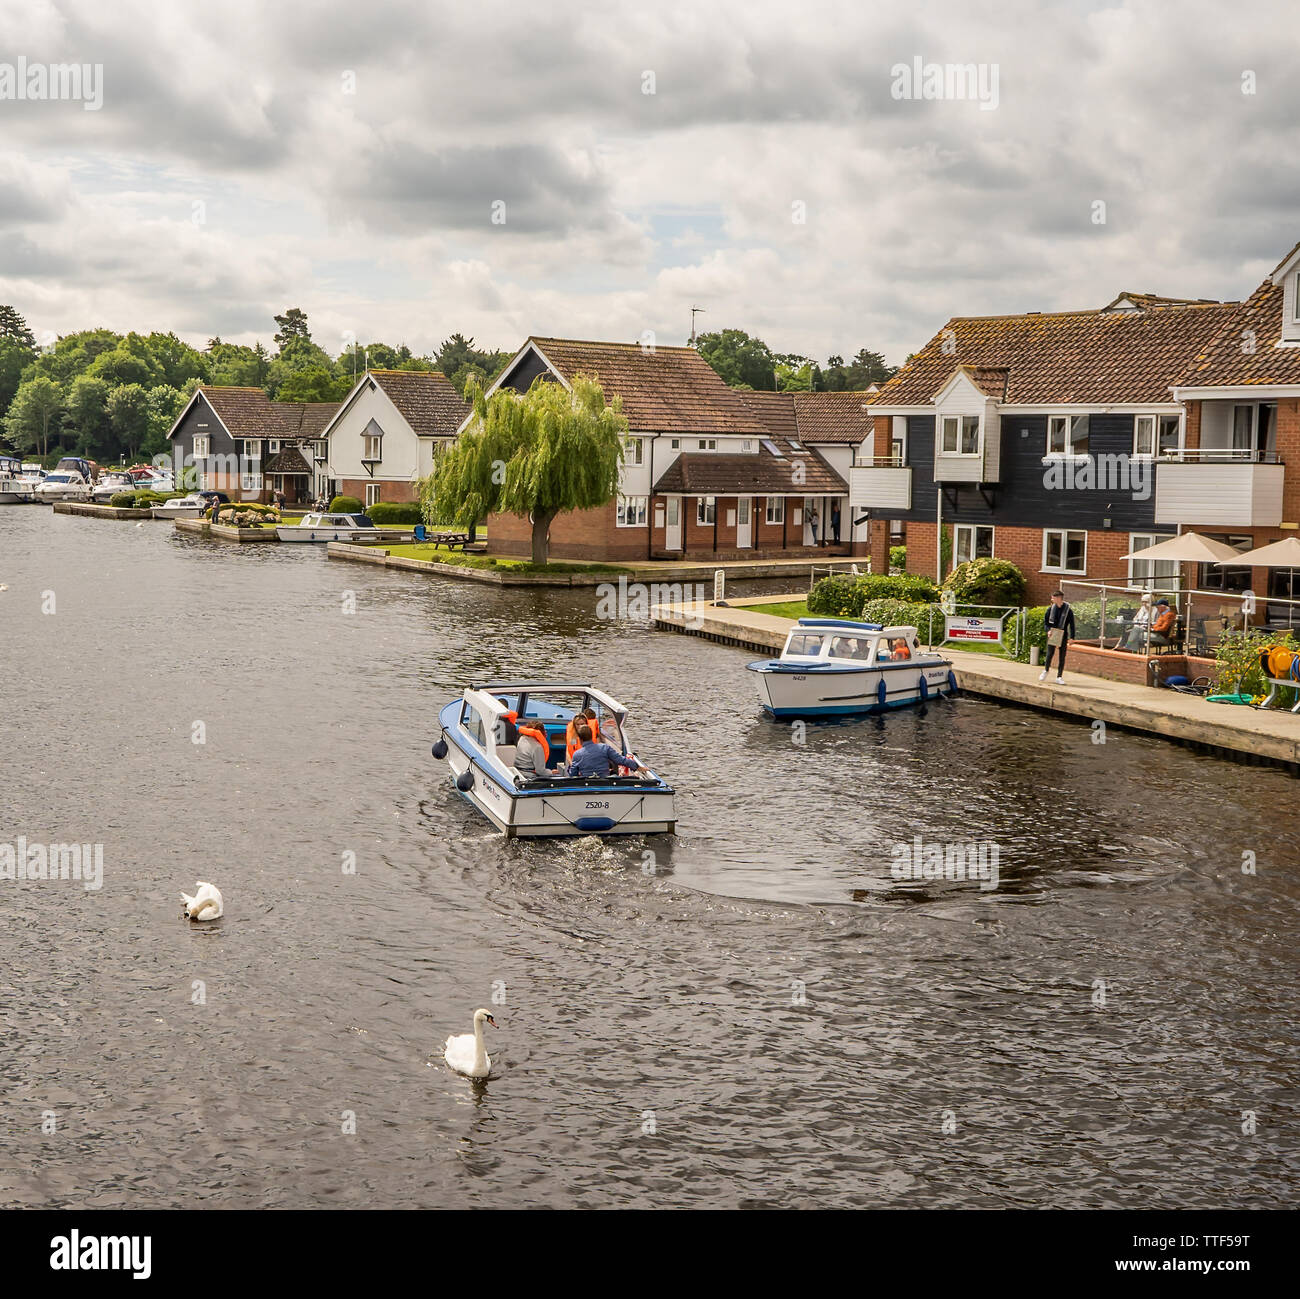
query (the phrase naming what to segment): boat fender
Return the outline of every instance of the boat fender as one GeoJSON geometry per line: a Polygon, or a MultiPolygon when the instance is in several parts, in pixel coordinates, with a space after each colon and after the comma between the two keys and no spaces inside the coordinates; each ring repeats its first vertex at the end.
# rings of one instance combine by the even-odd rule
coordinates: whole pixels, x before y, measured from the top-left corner
{"type": "Polygon", "coordinates": [[[950,693],[956,693],[958,687],[955,672],[950,669],[948,676],[948,684],[950,693]]]}
{"type": "Polygon", "coordinates": [[[929,696],[929,690],[928,683],[923,672],[919,679],[919,693],[921,701],[926,701],[929,696]]]}
{"type": "Polygon", "coordinates": [[[877,692],[878,703],[883,706],[887,701],[887,688],[883,676],[882,676],[878,683],[877,692]]]}
{"type": "Polygon", "coordinates": [[[432,747],[432,754],[434,758],[440,760],[445,758],[448,752],[448,746],[445,740],[440,738],[432,747]]]}
{"type": "Polygon", "coordinates": [[[474,784],[474,774],[472,770],[468,770],[458,775],[455,782],[458,791],[467,792],[473,788],[474,784]]]}

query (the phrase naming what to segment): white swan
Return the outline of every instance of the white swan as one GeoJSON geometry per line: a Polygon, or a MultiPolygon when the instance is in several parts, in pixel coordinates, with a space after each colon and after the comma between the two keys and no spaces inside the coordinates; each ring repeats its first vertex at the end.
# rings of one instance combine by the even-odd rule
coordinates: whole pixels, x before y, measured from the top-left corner
{"type": "Polygon", "coordinates": [[[497,1027],[495,1020],[488,1010],[481,1008],[474,1013],[474,1032],[450,1036],[446,1041],[444,1055],[447,1062],[453,1069],[470,1077],[479,1078],[488,1076],[491,1065],[490,1059],[485,1049],[483,1030],[484,1023],[497,1027]]]}
{"type": "Polygon", "coordinates": [[[223,900],[220,890],[210,883],[198,881],[196,895],[192,896],[181,893],[185,916],[192,920],[212,920],[222,917],[224,909],[223,900]]]}

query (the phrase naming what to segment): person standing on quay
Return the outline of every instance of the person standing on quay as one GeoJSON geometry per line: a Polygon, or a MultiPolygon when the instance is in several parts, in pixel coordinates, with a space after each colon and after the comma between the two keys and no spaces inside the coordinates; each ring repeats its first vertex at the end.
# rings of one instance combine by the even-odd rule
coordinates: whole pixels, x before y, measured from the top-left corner
{"type": "Polygon", "coordinates": [[[1063,676],[1069,639],[1075,636],[1076,632],[1074,615],[1071,606],[1065,602],[1062,590],[1057,590],[1051,593],[1051,602],[1044,619],[1047,632],[1047,653],[1045,665],[1038,679],[1045,680],[1052,666],[1054,654],[1058,651],[1056,684],[1063,684],[1063,676]]]}

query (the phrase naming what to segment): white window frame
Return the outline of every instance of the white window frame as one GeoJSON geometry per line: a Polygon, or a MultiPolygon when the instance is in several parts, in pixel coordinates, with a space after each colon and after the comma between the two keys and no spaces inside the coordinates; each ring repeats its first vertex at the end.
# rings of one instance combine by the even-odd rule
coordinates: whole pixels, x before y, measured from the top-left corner
{"type": "Polygon", "coordinates": [[[711,526],[715,524],[716,520],[717,498],[713,496],[702,496],[697,498],[697,526],[711,526]]]}
{"type": "Polygon", "coordinates": [[[751,453],[754,448],[752,439],[743,439],[741,442],[741,453],[751,453]]]}
{"type": "Polygon", "coordinates": [[[252,441],[250,440],[243,443],[243,453],[246,460],[253,461],[261,461],[261,449],[259,441],[252,441]]]}
{"type": "Polygon", "coordinates": [[[954,526],[953,551],[953,566],[966,561],[961,558],[961,534],[969,533],[969,542],[967,559],[972,560],[978,557],[976,554],[979,531],[986,531],[990,532],[989,549],[989,557],[995,557],[995,529],[993,525],[958,524],[954,526]]]}
{"type": "Polygon", "coordinates": [[[1077,422],[1083,420],[1090,449],[1090,415],[1086,414],[1063,414],[1049,415],[1047,420],[1046,441],[1044,459],[1086,459],[1090,457],[1090,450],[1078,453],[1074,448],[1074,436],[1077,422]],[[1064,421],[1063,451],[1053,451],[1053,424],[1059,421],[1064,421]]]}
{"type": "Polygon", "coordinates": [[[624,465],[644,465],[644,439],[636,436],[625,439],[624,465]]]}
{"type": "Polygon", "coordinates": [[[1082,529],[1044,529],[1042,547],[1042,572],[1076,575],[1084,575],[1087,571],[1087,531],[1082,529]],[[1071,534],[1083,537],[1083,547],[1082,568],[1070,568],[1065,566],[1068,560],[1069,538],[1071,534]],[[1048,541],[1051,536],[1061,537],[1061,566],[1048,566],[1048,541]]]}
{"type": "Polygon", "coordinates": [[[711,438],[709,439],[697,439],[698,445],[698,450],[703,451],[717,451],[717,438],[711,438]]]}
{"type": "Polygon", "coordinates": [[[281,449],[281,443],[279,439],[268,439],[268,454],[273,455],[278,454],[281,449]]]}
{"type": "Polygon", "coordinates": [[[1134,459],[1149,460],[1154,459],[1157,451],[1159,431],[1158,417],[1154,414],[1140,414],[1135,417],[1132,454],[1134,459]],[[1140,447],[1141,426],[1145,420],[1150,424],[1150,451],[1143,451],[1140,447]]]}
{"type": "Polygon", "coordinates": [[[382,462],[382,445],[383,435],[363,434],[362,460],[378,463],[382,462]]]}
{"type": "Polygon", "coordinates": [[[680,438],[670,438],[670,449],[676,450],[680,450],[681,440],[680,438]]]}
{"type": "Polygon", "coordinates": [[[781,496],[767,496],[765,500],[765,520],[768,525],[784,524],[785,518],[785,498],[781,496]]]}
{"type": "Polygon", "coordinates": [[[263,476],[261,472],[245,472],[241,474],[240,485],[242,491],[259,491],[263,490],[263,476]]]}
{"type": "Polygon", "coordinates": [[[983,449],[983,421],[981,416],[966,414],[941,415],[940,428],[940,455],[945,457],[974,458],[981,457],[983,449]],[[975,426],[975,449],[971,451],[961,450],[971,420],[975,426]],[[946,445],[948,428],[950,422],[954,427],[954,450],[948,450],[946,445]]]}
{"type": "Polygon", "coordinates": [[[364,506],[367,511],[374,505],[381,502],[382,483],[367,483],[365,486],[365,493],[364,506]]]}
{"type": "Polygon", "coordinates": [[[648,512],[648,496],[624,496],[620,495],[617,500],[616,513],[616,526],[622,528],[642,528],[647,526],[648,512]]]}
{"type": "Polygon", "coordinates": [[[1156,417],[1156,449],[1158,458],[1173,459],[1180,459],[1183,455],[1185,448],[1185,424],[1180,414],[1162,413],[1156,417]],[[1172,452],[1167,452],[1162,445],[1163,437],[1163,426],[1170,420],[1174,421],[1177,437],[1176,446],[1172,452]]]}
{"type": "Polygon", "coordinates": [[[195,435],[193,441],[193,455],[194,459],[205,459],[211,454],[210,447],[210,435],[195,435]]]}
{"type": "MultiPolygon", "coordinates": [[[[1158,560],[1143,560],[1136,555],[1128,560],[1128,586],[1150,590],[1157,586],[1166,590],[1177,586],[1181,567],[1178,561],[1158,560]],[[1138,565],[1152,571],[1139,577],[1138,565]],[[1162,567],[1173,571],[1159,572],[1162,567]]],[[[1129,552],[1139,551],[1173,538],[1175,534],[1157,533],[1129,533],[1129,552]],[[1145,545],[1140,547],[1136,544],[1144,540],[1145,545]]]]}

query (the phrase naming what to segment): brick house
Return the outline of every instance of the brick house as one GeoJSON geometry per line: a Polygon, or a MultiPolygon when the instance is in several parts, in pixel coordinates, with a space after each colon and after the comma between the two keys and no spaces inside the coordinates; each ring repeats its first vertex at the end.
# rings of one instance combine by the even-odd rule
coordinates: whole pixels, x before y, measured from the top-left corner
{"type": "Polygon", "coordinates": [[[435,446],[453,439],[470,410],[448,378],[441,371],[367,370],[340,405],[325,429],[330,491],[355,497],[367,508],[379,501],[408,503],[418,499],[420,481],[432,472],[435,446]]]}
{"type": "Polygon", "coordinates": [[[183,480],[179,475],[193,465],[193,486],[224,491],[234,500],[269,502],[277,492],[283,492],[288,504],[309,503],[322,488],[326,480],[324,430],[338,408],[338,403],[285,403],[271,401],[262,388],[199,386],[168,432],[179,486],[183,480]]]}
{"type": "MultiPolygon", "coordinates": [[[[539,376],[568,387],[579,373],[595,377],[609,399],[618,394],[630,428],[617,499],[603,508],[562,514],[551,524],[550,553],[558,558],[616,561],[656,558],[709,560],[849,553],[846,481],[827,455],[829,435],[810,446],[801,441],[791,395],[751,393],[730,389],[695,349],[530,337],[487,391],[509,388],[524,393],[539,376]],[[843,542],[822,546],[833,507],[841,512],[843,542]],[[813,510],[819,525],[814,542],[813,510]]],[[[529,521],[512,515],[492,515],[487,522],[492,551],[523,556],[531,552],[529,521]]],[[[843,404],[850,426],[842,435],[849,459],[861,431],[860,393],[857,405],[843,404]]]]}
{"type": "MultiPolygon", "coordinates": [[[[1081,311],[951,319],[873,398],[874,444],[864,447],[849,474],[852,510],[881,512],[904,522],[910,572],[938,575],[940,527],[950,532],[952,564],[987,554],[1012,561],[1027,575],[1029,602],[1043,605],[1054,588],[1070,580],[1165,584],[1179,576],[1178,567],[1122,557],[1175,534],[1180,525],[1234,534],[1251,522],[1281,522],[1280,467],[1271,466],[1255,484],[1256,466],[1202,453],[1200,402],[1186,402],[1181,387],[1215,342],[1230,335],[1246,307],[1241,304],[1124,293],[1102,308],[1081,311]],[[1234,483],[1239,474],[1252,478],[1250,487],[1234,483]]],[[[1085,598],[1086,589],[1065,587],[1071,599],[1085,598]]],[[[1226,435],[1216,423],[1216,446],[1226,435]]]]}

